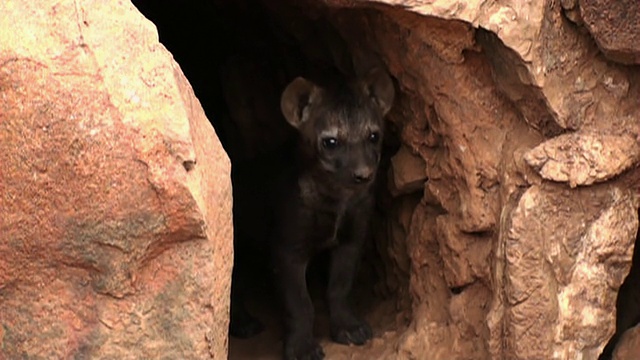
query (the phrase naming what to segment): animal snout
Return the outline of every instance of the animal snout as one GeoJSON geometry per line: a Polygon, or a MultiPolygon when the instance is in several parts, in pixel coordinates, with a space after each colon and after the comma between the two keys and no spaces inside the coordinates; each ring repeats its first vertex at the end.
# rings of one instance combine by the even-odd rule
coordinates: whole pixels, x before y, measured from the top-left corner
{"type": "Polygon", "coordinates": [[[373,170],[374,169],[366,167],[368,168],[360,168],[353,172],[353,179],[355,183],[364,183],[368,182],[372,179],[373,175],[373,170]]]}

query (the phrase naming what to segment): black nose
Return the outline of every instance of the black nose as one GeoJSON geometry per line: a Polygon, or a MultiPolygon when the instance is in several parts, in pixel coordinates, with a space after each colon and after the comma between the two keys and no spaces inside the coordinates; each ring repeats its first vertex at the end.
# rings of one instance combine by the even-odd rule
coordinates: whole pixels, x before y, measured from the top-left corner
{"type": "Polygon", "coordinates": [[[368,182],[372,179],[373,171],[370,169],[359,169],[353,173],[353,178],[355,183],[363,183],[368,182]]]}

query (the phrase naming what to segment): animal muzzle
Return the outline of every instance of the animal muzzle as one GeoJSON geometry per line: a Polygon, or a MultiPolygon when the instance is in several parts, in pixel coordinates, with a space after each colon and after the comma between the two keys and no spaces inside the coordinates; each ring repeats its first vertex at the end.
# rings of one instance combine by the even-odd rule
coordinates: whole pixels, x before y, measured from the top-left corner
{"type": "Polygon", "coordinates": [[[363,166],[355,169],[355,170],[352,174],[352,178],[354,183],[359,184],[364,184],[368,183],[373,179],[374,175],[374,168],[365,166],[363,166]]]}

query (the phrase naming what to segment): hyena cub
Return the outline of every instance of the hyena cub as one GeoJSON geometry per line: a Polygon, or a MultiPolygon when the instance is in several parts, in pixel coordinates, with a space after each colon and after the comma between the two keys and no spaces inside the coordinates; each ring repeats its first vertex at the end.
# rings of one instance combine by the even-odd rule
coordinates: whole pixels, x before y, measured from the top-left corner
{"type": "Polygon", "coordinates": [[[314,310],[307,289],[305,274],[310,259],[321,250],[330,249],[329,281],[326,295],[329,307],[331,338],[338,343],[362,345],[373,336],[369,325],[355,315],[348,303],[348,299],[365,239],[367,235],[374,200],[372,184],[375,178],[380,158],[384,124],[383,118],[392,106],[394,95],[393,83],[387,73],[381,70],[374,70],[361,79],[323,87],[303,78],[294,79],[284,91],[281,98],[281,110],[288,123],[298,130],[299,138],[296,155],[290,170],[280,174],[277,208],[275,212],[274,230],[270,245],[276,283],[283,302],[285,332],[284,359],[322,359],[325,354],[313,335],[314,310]]]}
{"type": "Polygon", "coordinates": [[[347,298],[355,275],[373,204],[372,186],[380,158],[384,116],[392,105],[394,94],[393,82],[384,71],[375,70],[363,78],[348,82],[337,82],[330,86],[319,86],[303,78],[296,78],[282,93],[281,106],[285,118],[297,131],[297,142],[255,159],[234,163],[232,171],[234,206],[234,258],[230,334],[242,338],[250,337],[263,330],[262,323],[246,311],[243,301],[253,290],[252,277],[263,267],[258,263],[264,253],[271,252],[270,260],[275,273],[275,281],[283,303],[285,331],[284,359],[322,359],[324,354],[312,335],[313,309],[305,278],[306,268],[312,257],[320,251],[329,249],[331,257],[327,298],[330,310],[331,335],[335,341],[346,344],[362,344],[372,337],[370,326],[357,318],[348,305],[347,298]],[[261,241],[266,233],[269,238],[268,242],[261,241]]]}

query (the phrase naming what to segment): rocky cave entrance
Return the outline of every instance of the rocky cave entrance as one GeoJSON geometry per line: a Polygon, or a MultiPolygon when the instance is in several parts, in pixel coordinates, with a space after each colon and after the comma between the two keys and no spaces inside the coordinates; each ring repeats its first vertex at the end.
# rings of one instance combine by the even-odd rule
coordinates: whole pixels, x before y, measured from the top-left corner
{"type": "MultiPolygon", "coordinates": [[[[563,133],[539,89],[522,79],[526,70],[517,54],[503,45],[496,35],[461,21],[422,16],[396,7],[347,1],[204,0],[178,4],[174,2],[135,0],[134,4],[158,27],[161,42],[169,49],[187,76],[233,163],[270,151],[291,136],[293,130],[281,119],[278,103],[281,91],[295,76],[320,77],[327,73],[360,74],[374,66],[384,66],[396,81],[397,95],[389,120],[373,238],[366,252],[354,298],[374,329],[374,340],[364,347],[349,347],[328,343],[321,300],[317,302],[319,333],[329,359],[423,358],[426,353],[432,358],[482,359],[507,354],[536,358],[537,342],[552,343],[548,319],[538,314],[556,309],[545,297],[532,308],[512,312],[504,288],[517,295],[521,282],[505,283],[510,276],[521,279],[538,276],[541,257],[560,267],[568,255],[563,252],[537,256],[546,250],[536,236],[549,236],[553,241],[584,236],[583,218],[593,221],[598,217],[597,206],[618,206],[604,187],[575,191],[562,184],[545,182],[523,159],[523,155],[547,139],[563,133]],[[521,198],[533,184],[536,220],[524,222],[518,210],[521,198]],[[504,258],[522,254],[521,264],[510,264],[508,276],[504,258]],[[557,208],[575,210],[552,217],[557,208]],[[597,204],[583,203],[586,194],[597,204]],[[525,335],[527,341],[512,342],[525,335]]],[[[274,326],[274,306],[248,306],[269,327],[267,332],[252,340],[230,340],[230,359],[277,358],[281,347],[279,329],[274,326]]],[[[562,19],[555,25],[583,37],[562,19]]],[[[589,49],[596,49],[590,40],[581,40],[589,49]]],[[[561,9],[549,7],[549,11],[559,15],[561,9]]],[[[549,274],[540,269],[543,283],[549,274]]]]}

